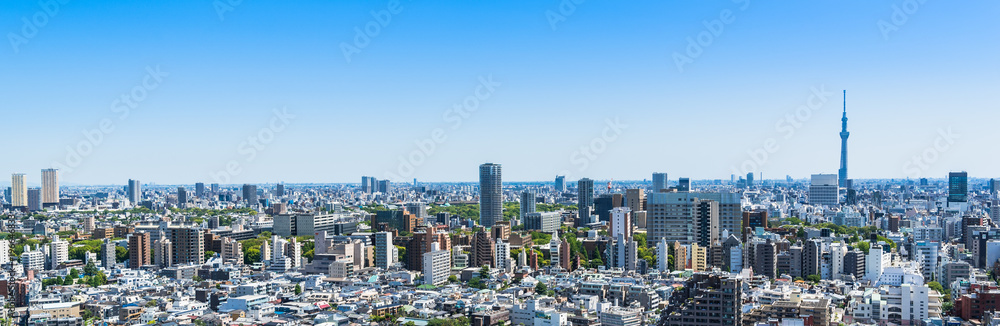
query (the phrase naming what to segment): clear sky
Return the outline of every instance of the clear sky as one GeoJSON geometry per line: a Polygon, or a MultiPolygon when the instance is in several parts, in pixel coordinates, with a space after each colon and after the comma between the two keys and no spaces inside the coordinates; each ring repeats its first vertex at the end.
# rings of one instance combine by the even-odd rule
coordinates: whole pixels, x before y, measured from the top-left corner
{"type": "Polygon", "coordinates": [[[812,173],[837,173],[842,90],[847,89],[851,178],[944,177],[949,170],[966,170],[974,177],[1000,177],[999,130],[1000,37],[999,2],[871,1],[732,2],[728,1],[386,1],[51,1],[46,7],[35,1],[4,1],[0,6],[0,29],[8,43],[0,44],[1,175],[24,171],[32,183],[39,182],[41,168],[60,167],[63,184],[124,184],[128,178],[164,184],[204,182],[359,182],[362,175],[424,181],[474,181],[482,162],[502,163],[507,181],[550,180],[555,174],[600,179],[644,179],[656,170],[677,177],[728,179],[731,173],[763,172],[764,178],[805,177],[812,173]],[[811,101],[816,109],[801,109],[794,123],[786,119],[811,101]],[[824,101],[809,95],[826,93],[824,101]]]}

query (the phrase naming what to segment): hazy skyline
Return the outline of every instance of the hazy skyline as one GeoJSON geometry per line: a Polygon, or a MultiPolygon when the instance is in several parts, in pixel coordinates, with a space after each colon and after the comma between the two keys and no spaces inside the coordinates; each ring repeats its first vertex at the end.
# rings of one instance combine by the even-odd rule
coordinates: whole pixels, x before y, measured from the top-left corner
{"type": "Polygon", "coordinates": [[[0,184],[9,183],[10,173],[26,173],[30,184],[40,182],[42,168],[59,167],[62,184],[124,184],[129,178],[158,184],[229,183],[297,183],[358,182],[363,174],[400,181],[476,181],[480,163],[502,163],[505,181],[541,181],[566,173],[568,178],[648,180],[652,172],[668,172],[671,178],[724,179],[745,173],[745,161],[766,179],[838,172],[842,90],[847,89],[850,178],[944,178],[949,171],[968,171],[971,178],[1000,176],[992,146],[1000,135],[989,123],[1000,119],[1000,103],[993,98],[1000,83],[1000,42],[992,19],[1000,13],[1000,2],[977,2],[954,6],[932,1],[904,10],[904,2],[829,1],[802,3],[731,2],[689,3],[643,1],[623,3],[585,1],[570,8],[558,0],[533,3],[398,2],[330,3],[311,1],[289,3],[245,1],[231,8],[225,0],[175,3],[53,2],[0,3],[0,27],[9,42],[0,48],[0,96],[5,144],[0,164],[0,184]],[[805,119],[788,120],[799,107],[816,103],[805,119]],[[90,144],[90,154],[80,155],[80,142],[90,144]],[[415,151],[428,154],[422,161],[408,158],[415,151]],[[579,148],[593,144],[596,153],[586,154],[579,148]],[[377,33],[357,38],[366,27],[377,33]],[[476,110],[453,109],[464,102],[476,110]],[[400,157],[414,169],[400,168],[400,157]]]}

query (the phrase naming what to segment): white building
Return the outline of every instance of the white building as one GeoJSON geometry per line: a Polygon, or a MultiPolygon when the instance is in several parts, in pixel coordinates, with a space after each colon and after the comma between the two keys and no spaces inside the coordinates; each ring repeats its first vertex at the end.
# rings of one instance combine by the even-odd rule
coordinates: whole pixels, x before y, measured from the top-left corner
{"type": "Polygon", "coordinates": [[[39,271],[44,270],[45,262],[45,254],[40,251],[28,251],[26,246],[26,251],[22,253],[21,258],[21,263],[26,271],[29,270],[34,270],[39,271]]]}
{"type": "Polygon", "coordinates": [[[847,251],[847,246],[843,243],[837,242],[831,244],[829,250],[831,257],[831,271],[830,275],[832,279],[839,279],[843,273],[844,267],[844,261],[847,251]]]}
{"type": "Polygon", "coordinates": [[[630,238],[632,234],[631,211],[629,207],[615,207],[610,212],[611,217],[610,226],[610,231],[609,236],[613,239],[618,238],[618,235],[623,235],[623,238],[630,238]]]}
{"type": "Polygon", "coordinates": [[[915,244],[914,260],[920,264],[922,275],[924,279],[932,281],[938,279],[937,272],[939,268],[938,262],[939,244],[938,242],[932,242],[922,241],[915,244]]]}
{"type": "Polygon", "coordinates": [[[67,241],[59,239],[56,235],[53,240],[49,245],[50,253],[50,266],[54,269],[58,268],[58,264],[69,260],[68,252],[69,248],[69,245],[67,241]]]}
{"type": "Polygon", "coordinates": [[[550,257],[550,265],[554,267],[560,267],[560,246],[561,244],[559,240],[558,233],[553,231],[552,238],[549,243],[550,257]]]}
{"type": "Polygon", "coordinates": [[[7,264],[11,262],[10,253],[10,240],[0,240],[0,265],[7,264]]]}
{"type": "Polygon", "coordinates": [[[883,271],[890,263],[890,253],[891,249],[888,245],[884,245],[885,251],[882,244],[872,244],[866,257],[865,270],[865,280],[869,280],[874,283],[878,281],[881,276],[883,271]]]}
{"type": "Polygon", "coordinates": [[[449,276],[451,263],[450,258],[450,253],[445,250],[440,250],[438,242],[434,242],[432,245],[431,252],[423,253],[423,265],[424,283],[427,284],[438,285],[446,283],[449,276]]]}
{"type": "Polygon", "coordinates": [[[668,258],[671,253],[669,252],[670,250],[665,238],[661,238],[657,246],[657,256],[658,260],[657,269],[661,272],[665,272],[669,270],[668,262],[668,258]]]}
{"type": "Polygon", "coordinates": [[[510,244],[505,242],[501,239],[497,239],[495,246],[495,260],[494,265],[496,269],[504,271],[509,271],[513,270],[513,266],[511,266],[510,251],[510,244]]]}
{"type": "Polygon", "coordinates": [[[839,183],[837,174],[813,174],[811,177],[811,184],[809,188],[808,203],[815,205],[835,206],[839,205],[839,183]]]}

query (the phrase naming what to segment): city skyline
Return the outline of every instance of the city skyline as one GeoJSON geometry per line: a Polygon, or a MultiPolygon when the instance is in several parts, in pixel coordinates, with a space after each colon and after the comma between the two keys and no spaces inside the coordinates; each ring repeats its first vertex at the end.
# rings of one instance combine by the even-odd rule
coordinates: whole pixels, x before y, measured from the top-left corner
{"type": "MultiPolygon", "coordinates": [[[[730,174],[801,178],[838,171],[839,91],[851,90],[851,177],[855,179],[939,177],[960,169],[983,177],[1000,176],[989,147],[997,135],[992,129],[971,127],[965,116],[991,121],[1000,117],[988,95],[995,88],[1000,65],[993,59],[1000,50],[988,22],[1000,9],[994,2],[918,10],[897,26],[893,4],[856,1],[841,3],[774,4],[739,1],[719,4],[583,3],[559,21],[559,4],[417,4],[408,2],[359,52],[343,52],[355,43],[356,32],[386,10],[386,3],[330,4],[309,1],[292,6],[247,3],[221,13],[209,4],[171,4],[157,1],[141,8],[108,3],[99,10],[58,2],[58,13],[28,37],[0,50],[0,67],[9,77],[0,82],[7,93],[0,100],[11,122],[0,134],[10,140],[0,174],[27,173],[30,183],[42,168],[60,168],[60,184],[119,184],[130,178],[165,184],[226,181],[218,183],[354,183],[360,174],[394,180],[475,181],[475,166],[487,161],[505,164],[508,181],[547,180],[558,174],[569,179],[644,179],[654,170],[697,179],[726,179],[730,174]],[[133,109],[120,101],[122,94],[143,95],[133,109]],[[452,108],[472,98],[477,110],[459,113],[452,108]],[[676,160],[679,153],[702,152],[697,160],[676,160]],[[705,34],[713,38],[705,47],[689,42],[705,34]],[[275,22],[265,29],[254,24],[263,18],[275,22]],[[599,145],[593,156],[580,149],[599,145]],[[769,145],[766,160],[756,154],[769,145]],[[721,23],[725,11],[736,18],[721,23]],[[261,135],[270,142],[247,141],[261,135]],[[123,18],[108,22],[104,14],[123,18]],[[968,24],[951,24],[958,16],[968,24]],[[815,109],[796,111],[814,103],[815,109]]],[[[23,35],[24,20],[45,9],[33,3],[3,3],[0,30],[23,35]]]]}

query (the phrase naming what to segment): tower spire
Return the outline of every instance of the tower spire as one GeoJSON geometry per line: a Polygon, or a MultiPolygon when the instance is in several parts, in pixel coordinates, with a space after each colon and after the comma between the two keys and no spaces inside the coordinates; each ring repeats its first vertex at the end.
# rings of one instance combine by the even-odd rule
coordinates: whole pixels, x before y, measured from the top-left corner
{"type": "Polygon", "coordinates": [[[846,90],[843,91],[844,100],[843,109],[842,126],[842,130],[840,133],[840,137],[842,141],[841,156],[839,173],[839,187],[848,187],[847,165],[847,140],[850,134],[847,130],[847,123],[848,119],[846,115],[846,90]]]}

